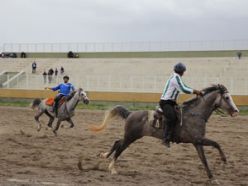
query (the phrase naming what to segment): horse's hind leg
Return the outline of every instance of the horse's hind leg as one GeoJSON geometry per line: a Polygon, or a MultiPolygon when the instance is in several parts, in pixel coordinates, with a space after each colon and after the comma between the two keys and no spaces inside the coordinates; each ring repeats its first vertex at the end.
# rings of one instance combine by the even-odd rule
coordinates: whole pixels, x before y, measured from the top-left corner
{"type": "Polygon", "coordinates": [[[52,128],[52,124],[54,120],[54,118],[46,109],[45,114],[49,117],[49,121],[47,125],[48,125],[48,127],[52,128]]]}
{"type": "Polygon", "coordinates": [[[111,157],[111,155],[117,148],[118,147],[121,140],[117,140],[117,142],[116,140],[110,151],[109,152],[101,153],[100,152],[99,157],[104,158],[109,158],[110,155],[111,157]]]}
{"type": "Polygon", "coordinates": [[[113,174],[117,174],[117,172],[115,168],[115,164],[118,158],[125,149],[132,143],[139,138],[135,138],[137,139],[128,140],[124,139],[125,140],[120,140],[115,143],[113,147],[115,147],[115,152],[114,157],[110,164],[109,163],[109,167],[108,167],[112,175],[113,174]]]}
{"type": "Polygon", "coordinates": [[[41,125],[39,119],[39,117],[45,112],[40,110],[39,109],[39,113],[38,111],[34,117],[35,120],[38,125],[37,131],[40,131],[41,129],[41,125]]]}
{"type": "Polygon", "coordinates": [[[217,149],[218,149],[219,152],[221,157],[221,159],[225,164],[227,162],[226,157],[219,144],[216,142],[212,140],[205,138],[203,139],[202,140],[202,145],[207,146],[211,146],[217,149]]]}

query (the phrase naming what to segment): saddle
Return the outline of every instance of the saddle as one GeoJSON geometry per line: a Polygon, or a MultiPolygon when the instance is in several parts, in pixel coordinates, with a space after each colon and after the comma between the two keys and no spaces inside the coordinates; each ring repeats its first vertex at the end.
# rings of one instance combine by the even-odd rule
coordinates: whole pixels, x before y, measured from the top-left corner
{"type": "MultiPolygon", "coordinates": [[[[64,96],[60,99],[58,107],[59,107],[66,101],[67,101],[71,100],[73,96],[74,96],[76,92],[75,91],[73,92],[68,96],[64,96]]],[[[54,104],[54,98],[47,98],[46,102],[44,103],[49,106],[53,106],[54,104]]]]}
{"type": "MultiPolygon", "coordinates": [[[[45,103],[47,106],[53,106],[55,101],[54,102],[54,98],[48,98],[45,103]]],[[[66,97],[62,97],[59,102],[58,108],[59,107],[68,99],[66,97]]]]}
{"type": "MultiPolygon", "coordinates": [[[[163,113],[163,112],[162,108],[158,107],[154,110],[153,115],[153,119],[151,124],[153,128],[160,129],[164,129],[166,127],[166,119],[163,113]],[[165,122],[162,121],[164,121],[165,119],[165,122]]],[[[179,106],[175,106],[175,108],[177,115],[177,121],[178,123],[181,119],[181,114],[179,106]]]]}
{"type": "Polygon", "coordinates": [[[154,112],[153,114],[153,118],[152,125],[155,129],[156,128],[160,129],[165,127],[163,123],[163,110],[159,107],[157,107],[154,112]]]}

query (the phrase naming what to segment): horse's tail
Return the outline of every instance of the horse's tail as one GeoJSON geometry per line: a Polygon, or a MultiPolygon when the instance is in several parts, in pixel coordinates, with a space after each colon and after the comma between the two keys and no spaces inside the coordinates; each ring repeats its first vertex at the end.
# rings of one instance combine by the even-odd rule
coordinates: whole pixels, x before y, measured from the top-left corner
{"type": "Polygon", "coordinates": [[[115,118],[119,117],[123,119],[126,119],[129,115],[131,112],[129,110],[122,106],[118,105],[119,106],[116,106],[110,110],[108,111],[106,111],[104,119],[101,125],[97,126],[92,126],[91,125],[90,130],[94,132],[98,132],[102,130],[106,127],[109,122],[110,121],[115,118]]]}
{"type": "Polygon", "coordinates": [[[35,98],[31,104],[30,105],[32,109],[34,109],[38,107],[42,101],[40,98],[35,98]]]}

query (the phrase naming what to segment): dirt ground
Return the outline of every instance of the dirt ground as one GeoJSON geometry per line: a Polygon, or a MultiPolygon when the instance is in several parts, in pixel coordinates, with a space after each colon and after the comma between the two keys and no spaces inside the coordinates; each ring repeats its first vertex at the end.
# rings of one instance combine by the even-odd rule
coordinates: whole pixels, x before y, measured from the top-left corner
{"type": "MultiPolygon", "coordinates": [[[[50,130],[46,130],[46,115],[41,118],[44,123],[41,131],[37,132],[35,123],[33,119],[34,111],[24,108],[16,108],[0,107],[0,143],[1,147],[0,156],[0,185],[8,186],[17,185],[53,185],[65,186],[72,185],[116,185],[120,186],[125,185],[129,186],[138,185],[206,185],[208,179],[201,163],[193,146],[189,144],[175,144],[169,149],[163,146],[159,140],[150,137],[146,137],[136,142],[125,151],[120,158],[116,166],[119,173],[118,175],[111,175],[107,168],[110,160],[101,159],[96,156],[101,152],[104,152],[109,150],[115,140],[121,138],[123,131],[123,120],[109,126],[107,130],[98,134],[94,134],[88,130],[88,125],[100,123],[103,117],[103,111],[77,111],[74,121],[76,126],[72,129],[61,128],[56,138],[50,130]],[[82,161],[82,170],[78,170],[78,164],[80,158],[82,161]]],[[[213,139],[220,143],[227,157],[228,161],[226,165],[222,164],[218,152],[209,146],[205,148],[210,167],[215,177],[219,181],[221,185],[248,185],[248,116],[239,116],[235,118],[216,116],[212,116],[207,126],[207,136],[211,139],[213,139]]]]}

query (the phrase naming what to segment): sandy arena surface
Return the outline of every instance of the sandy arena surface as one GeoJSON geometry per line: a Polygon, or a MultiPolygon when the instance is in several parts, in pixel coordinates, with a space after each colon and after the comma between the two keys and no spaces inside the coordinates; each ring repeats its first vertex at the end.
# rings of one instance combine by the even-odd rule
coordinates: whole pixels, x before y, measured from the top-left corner
{"type": "MultiPolygon", "coordinates": [[[[77,111],[76,115],[73,119],[75,123],[75,128],[71,129],[61,128],[56,138],[51,131],[46,129],[45,123],[47,120],[45,114],[41,119],[44,123],[41,131],[37,132],[35,123],[33,119],[34,114],[32,110],[21,108],[0,107],[0,143],[1,147],[0,156],[0,185],[7,186],[18,185],[22,186],[33,185],[65,186],[74,185],[116,185],[120,186],[125,185],[129,186],[138,185],[206,185],[208,179],[201,163],[193,146],[189,144],[174,145],[169,149],[163,146],[159,140],[150,137],[146,137],[136,142],[125,151],[120,158],[116,166],[119,175],[111,175],[107,168],[110,160],[101,159],[96,156],[101,152],[108,151],[114,141],[122,137],[123,131],[123,120],[109,126],[107,130],[96,135],[88,130],[88,125],[100,123],[103,117],[103,111],[77,111]],[[82,161],[83,170],[78,170],[78,164],[80,157],[82,161]]],[[[225,165],[221,163],[218,151],[210,147],[205,148],[210,167],[215,177],[219,181],[221,185],[248,185],[248,116],[239,116],[235,118],[228,117],[212,116],[207,126],[207,137],[220,143],[227,157],[228,163],[225,165]]]]}

